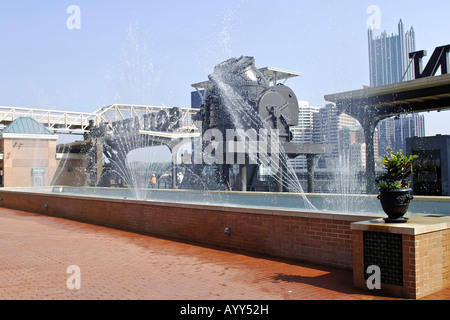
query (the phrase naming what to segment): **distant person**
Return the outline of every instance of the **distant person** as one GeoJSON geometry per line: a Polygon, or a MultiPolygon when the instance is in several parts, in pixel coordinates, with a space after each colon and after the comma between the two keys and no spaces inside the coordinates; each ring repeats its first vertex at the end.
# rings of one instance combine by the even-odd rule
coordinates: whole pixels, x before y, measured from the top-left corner
{"type": "Polygon", "coordinates": [[[155,188],[156,186],[157,180],[155,174],[153,174],[151,180],[151,184],[152,188],[155,188]]]}
{"type": "Polygon", "coordinates": [[[179,186],[182,182],[184,178],[184,176],[182,172],[178,172],[177,177],[177,182],[179,186]]]}

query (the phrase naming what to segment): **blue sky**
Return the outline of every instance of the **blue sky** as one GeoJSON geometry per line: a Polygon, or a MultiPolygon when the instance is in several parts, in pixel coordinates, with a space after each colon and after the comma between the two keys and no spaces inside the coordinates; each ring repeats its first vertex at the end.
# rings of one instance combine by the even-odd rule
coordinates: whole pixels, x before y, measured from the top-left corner
{"type": "MultiPolygon", "coordinates": [[[[323,95],[358,89],[369,84],[367,34],[368,6],[375,5],[380,8],[380,30],[376,30],[376,35],[385,30],[389,33],[397,33],[397,23],[401,18],[408,30],[412,25],[416,32],[416,50],[427,50],[430,56],[435,47],[450,44],[450,25],[448,21],[450,6],[449,1],[387,1],[335,0],[313,1],[287,0],[203,0],[129,1],[99,0],[43,1],[1,0],[0,5],[0,39],[1,43],[0,76],[0,105],[92,112],[106,105],[121,103],[190,107],[191,84],[205,80],[217,64],[229,58],[243,55],[254,56],[258,68],[269,66],[301,72],[302,76],[286,82],[295,92],[299,100],[306,100],[316,106],[325,106],[323,95]],[[68,29],[66,23],[70,15],[66,10],[71,4],[80,7],[80,29],[68,29]]],[[[426,114],[426,135],[450,134],[450,111],[426,114]]]]}

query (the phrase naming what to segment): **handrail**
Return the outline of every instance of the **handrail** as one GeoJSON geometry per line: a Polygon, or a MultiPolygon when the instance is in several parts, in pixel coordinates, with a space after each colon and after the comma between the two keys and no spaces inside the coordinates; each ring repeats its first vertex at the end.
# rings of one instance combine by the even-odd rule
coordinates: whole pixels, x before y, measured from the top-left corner
{"type": "MultiPolygon", "coordinates": [[[[93,113],[71,111],[53,110],[34,108],[15,107],[5,106],[0,106],[0,124],[7,125],[20,117],[30,117],[41,123],[51,130],[61,133],[82,134],[89,131],[90,122],[93,121],[94,125],[98,125],[102,123],[111,123],[115,121],[120,121],[131,118],[139,117],[160,112],[162,110],[169,111],[174,107],[162,106],[130,105],[122,104],[114,104],[99,109],[93,113]]],[[[198,112],[198,109],[182,108],[178,108],[182,114],[181,120],[184,126],[189,127],[193,125],[192,116],[198,112]]]]}

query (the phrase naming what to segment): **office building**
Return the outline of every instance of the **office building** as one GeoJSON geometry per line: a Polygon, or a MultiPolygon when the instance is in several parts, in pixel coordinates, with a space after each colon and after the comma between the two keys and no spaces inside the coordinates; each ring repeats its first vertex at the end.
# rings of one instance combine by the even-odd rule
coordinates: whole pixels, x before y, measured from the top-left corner
{"type": "Polygon", "coordinates": [[[333,151],[333,156],[339,155],[340,148],[340,144],[339,131],[345,127],[354,127],[356,123],[355,122],[356,120],[350,116],[346,114],[339,112],[337,108],[334,104],[328,104],[323,108],[319,109],[319,112],[314,115],[314,143],[325,144],[331,144],[334,146],[333,151]]]}
{"type": "MultiPolygon", "coordinates": [[[[337,108],[334,104],[328,104],[322,108],[309,106],[309,103],[299,101],[299,125],[293,128],[294,138],[293,142],[304,143],[325,144],[329,144],[333,145],[333,154],[316,157],[317,162],[316,166],[320,168],[328,168],[331,162],[329,160],[337,157],[340,153],[340,130],[346,127],[355,127],[355,119],[345,114],[339,112],[337,108]]],[[[290,160],[290,163],[293,167],[295,171],[299,171],[306,170],[306,156],[300,156],[295,159],[290,160]]]]}
{"type": "MultiPolygon", "coordinates": [[[[415,33],[413,27],[409,30],[405,32],[404,25],[401,19],[398,25],[398,34],[394,34],[388,35],[386,31],[382,32],[380,36],[374,37],[374,31],[369,28],[368,33],[369,64],[370,78],[370,86],[382,86],[414,79],[414,66],[412,61],[409,57],[409,53],[416,51],[415,42],[415,33]]],[[[395,152],[406,149],[406,138],[417,136],[422,138],[425,134],[424,116],[415,114],[407,114],[383,120],[377,125],[379,152],[380,157],[388,153],[388,147],[395,152]]]]}
{"type": "MultiPolygon", "coordinates": [[[[366,146],[364,133],[362,127],[358,125],[352,127],[346,126],[339,130],[339,145],[340,155],[346,158],[346,162],[353,168],[358,169],[362,169],[366,167],[366,146]]],[[[374,154],[375,158],[378,158],[378,137],[376,133],[374,136],[374,154]]]]}
{"type": "MultiPolygon", "coordinates": [[[[314,143],[314,115],[319,112],[320,108],[318,107],[310,106],[308,101],[298,101],[299,107],[299,122],[297,126],[291,127],[291,131],[293,135],[293,138],[292,142],[307,144],[311,144],[314,143]]],[[[307,166],[306,157],[304,156],[299,156],[294,159],[289,160],[290,163],[296,171],[301,170],[306,170],[307,166]]]]}
{"type": "Polygon", "coordinates": [[[420,114],[407,114],[405,115],[401,115],[397,117],[389,118],[380,122],[377,127],[379,142],[379,152],[381,157],[388,154],[388,148],[392,149],[395,153],[400,150],[406,152],[406,139],[413,137],[424,137],[425,133],[424,116],[420,114]]]}
{"type": "Polygon", "coordinates": [[[400,19],[398,26],[398,34],[394,34],[388,35],[385,30],[380,36],[374,37],[373,31],[369,28],[368,32],[370,81],[370,86],[379,86],[391,84],[414,79],[414,69],[409,57],[409,53],[415,51],[415,33],[412,27],[409,31],[405,32],[403,23],[400,19]]]}
{"type": "Polygon", "coordinates": [[[319,107],[310,106],[308,101],[299,101],[299,122],[297,126],[291,127],[291,131],[293,134],[293,142],[304,143],[313,143],[314,135],[314,114],[318,113],[320,109],[319,107]]]}

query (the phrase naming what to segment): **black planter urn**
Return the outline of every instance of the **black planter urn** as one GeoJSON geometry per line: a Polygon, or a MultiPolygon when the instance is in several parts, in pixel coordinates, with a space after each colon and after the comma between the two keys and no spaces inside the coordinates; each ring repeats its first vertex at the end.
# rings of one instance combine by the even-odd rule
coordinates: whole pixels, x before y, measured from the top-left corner
{"type": "Polygon", "coordinates": [[[384,212],[389,216],[383,220],[388,223],[405,223],[409,219],[404,217],[408,210],[410,202],[414,198],[411,194],[412,189],[408,188],[402,189],[379,189],[380,193],[378,196],[384,212]]]}

